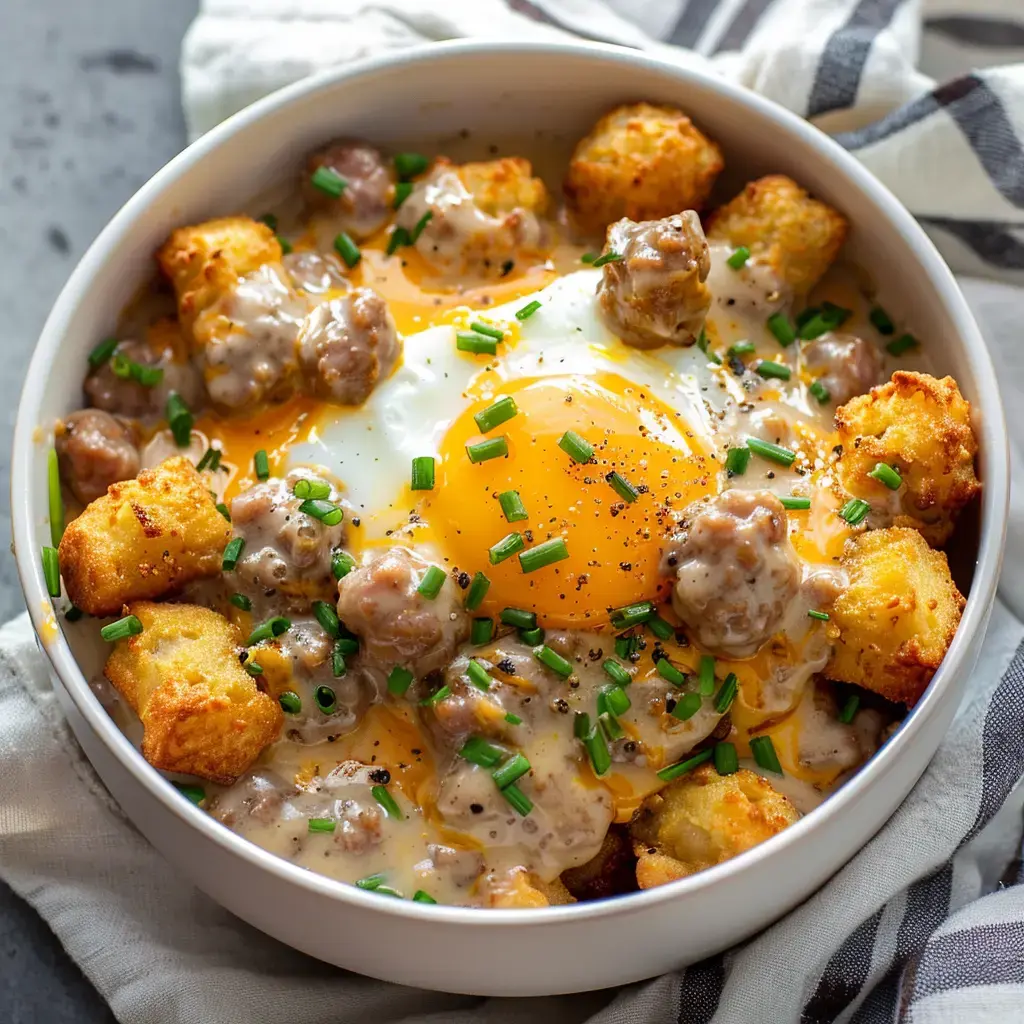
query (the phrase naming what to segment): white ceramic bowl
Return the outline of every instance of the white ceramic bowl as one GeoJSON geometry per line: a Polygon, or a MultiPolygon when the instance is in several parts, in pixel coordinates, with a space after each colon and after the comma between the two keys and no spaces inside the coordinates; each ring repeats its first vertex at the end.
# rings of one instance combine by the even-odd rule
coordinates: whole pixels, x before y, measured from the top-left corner
{"type": "MultiPolygon", "coordinates": [[[[405,984],[478,994],[527,995],[566,992],[616,985],[658,974],[711,954],[758,930],[801,901],[849,859],[889,817],[923,771],[951,721],[976,658],[994,595],[1004,535],[1008,484],[1007,448],[996,382],[986,349],[952,276],[923,232],[895,199],[837,145],[792,115],[757,96],[709,75],[621,49],[578,44],[460,43],[397,54],[300,83],[259,102],[201,139],[162,170],[122,209],[82,259],[48,318],[30,367],[16,426],[12,487],[16,557],[32,620],[55,670],[57,690],[78,738],[104,782],[142,832],[180,871],[236,915],[300,950],[355,971],[405,984]],[[55,419],[79,405],[86,352],[115,326],[117,314],[152,268],[152,252],[177,225],[230,211],[295,172],[307,150],[336,136],[353,135],[407,148],[411,139],[452,136],[465,127],[487,139],[544,134],[562,140],[576,138],[610,105],[639,98],[677,103],[722,144],[737,183],[769,171],[785,172],[847,214],[854,227],[847,251],[876,277],[886,306],[925,340],[938,371],[952,373],[974,406],[984,487],[973,580],[961,627],[932,685],[896,736],[841,791],[785,832],[733,861],[671,885],[611,900],[529,911],[483,911],[388,900],[303,870],[246,842],[180,797],[142,758],[97,702],[69,644],[55,627],[37,553],[48,540],[45,457],[55,419]]],[[[86,673],[98,667],[81,656],[86,673]]]]}

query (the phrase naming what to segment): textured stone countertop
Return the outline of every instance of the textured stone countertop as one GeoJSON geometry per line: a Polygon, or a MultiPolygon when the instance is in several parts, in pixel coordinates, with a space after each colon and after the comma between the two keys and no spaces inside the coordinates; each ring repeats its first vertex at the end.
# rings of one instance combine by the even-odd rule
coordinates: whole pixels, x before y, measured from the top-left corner
{"type": "MultiPolygon", "coordinates": [[[[184,144],[177,69],[180,41],[198,6],[198,0],[0,0],[0,36],[6,44],[0,70],[0,302],[4,314],[0,341],[0,495],[0,535],[10,537],[9,494],[10,447],[18,397],[33,345],[52,303],[82,253],[117,209],[184,144]]],[[[0,883],[0,1018],[7,1024],[106,1024],[115,1020],[36,914],[0,883]]],[[[0,622],[20,612],[23,603],[7,541],[0,548],[0,622]]]]}

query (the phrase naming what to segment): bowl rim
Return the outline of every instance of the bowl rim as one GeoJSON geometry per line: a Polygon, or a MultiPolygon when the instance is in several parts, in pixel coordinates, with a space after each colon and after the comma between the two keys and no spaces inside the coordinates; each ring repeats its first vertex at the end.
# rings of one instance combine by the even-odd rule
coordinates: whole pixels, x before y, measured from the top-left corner
{"type": "MultiPolygon", "coordinates": [[[[944,701],[975,633],[984,628],[996,589],[1007,522],[1009,482],[1009,451],[995,372],[984,341],[951,272],[922,228],[889,190],[837,143],[800,117],[764,97],[704,69],[699,62],[682,65],[640,50],[586,41],[492,41],[468,39],[426,44],[319,72],[268,95],[235,114],[188,146],[143,185],[100,232],[64,285],[39,335],[21,394],[14,432],[11,490],[15,558],[33,628],[50,665],[86,722],[123,769],[168,811],[224,849],[285,882],[345,905],[412,920],[504,928],[630,915],[756,870],[760,861],[783,856],[808,834],[842,813],[890,769],[944,701]],[[54,614],[36,553],[40,541],[34,521],[31,482],[43,381],[59,352],[79,301],[105,260],[167,186],[189,173],[226,140],[273,112],[347,82],[392,68],[467,56],[512,54],[547,58],[582,57],[617,65],[642,65],[680,83],[715,91],[744,108],[749,116],[800,138],[884,212],[945,301],[953,328],[971,364],[986,405],[981,427],[986,461],[980,539],[973,582],[961,623],[943,662],[924,695],[895,734],[845,785],[788,829],[727,862],[663,886],[610,898],[531,910],[481,909],[388,900],[294,864],[234,833],[180,795],[143,758],[95,697],[59,626],[52,638],[54,614]]],[[[860,850],[862,843],[843,862],[844,866],[860,850]]]]}

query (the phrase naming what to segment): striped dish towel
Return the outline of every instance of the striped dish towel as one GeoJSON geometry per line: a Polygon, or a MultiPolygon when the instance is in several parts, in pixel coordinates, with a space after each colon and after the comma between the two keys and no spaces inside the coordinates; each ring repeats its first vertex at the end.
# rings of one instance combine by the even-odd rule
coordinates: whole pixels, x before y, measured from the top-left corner
{"type": "MultiPolygon", "coordinates": [[[[0,630],[0,875],[40,912],[124,1024],[275,1022],[294,1024],[761,1024],[891,1024],[1018,1024],[1024,1020],[1024,876],[1020,856],[1024,753],[1024,580],[1006,574],[980,662],[953,728],[917,787],[878,835],[810,900],[754,940],[681,972],[618,990],[547,999],[485,999],[412,991],[336,971],[256,933],[171,874],[105,793],[66,729],[25,617],[0,630]]],[[[650,50],[663,57],[694,50],[724,74],[799,112],[838,137],[917,214],[955,270],[987,279],[960,278],[1011,396],[1024,392],[1024,348],[1018,342],[1023,293],[1011,284],[1024,270],[1024,65],[1024,0],[878,0],[267,0],[207,0],[185,43],[182,64],[185,111],[194,136],[269,91],[318,69],[426,41],[468,36],[533,39],[571,34],[650,50]]],[[[1008,566],[1024,564],[1024,503],[1016,494],[1008,566]]],[[[1017,470],[1024,441],[1024,402],[1006,402],[1017,470]]]]}

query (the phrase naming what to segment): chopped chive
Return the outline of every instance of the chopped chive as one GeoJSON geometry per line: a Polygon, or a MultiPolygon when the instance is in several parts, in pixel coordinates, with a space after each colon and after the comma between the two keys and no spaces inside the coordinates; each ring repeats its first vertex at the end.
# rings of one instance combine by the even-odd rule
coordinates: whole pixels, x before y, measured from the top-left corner
{"type": "Polygon", "coordinates": [[[819,380],[815,380],[809,387],[809,393],[821,404],[825,404],[830,401],[831,395],[827,387],[819,380]]]}
{"type": "Polygon", "coordinates": [[[353,557],[340,549],[337,549],[332,552],[332,572],[335,579],[339,580],[345,577],[355,566],[355,561],[353,557]]]}
{"type": "Polygon", "coordinates": [[[281,248],[282,254],[286,255],[293,252],[293,246],[287,239],[279,235],[277,237],[277,241],[281,248]]]}
{"type": "Polygon", "coordinates": [[[304,478],[297,481],[293,488],[293,494],[300,499],[311,499],[316,500],[329,498],[331,491],[330,485],[326,482],[321,480],[304,478]]]}
{"type": "Polygon", "coordinates": [[[505,721],[510,724],[514,725],[518,725],[522,724],[523,719],[511,712],[505,715],[505,721]]]}
{"type": "Polygon", "coordinates": [[[778,311],[767,319],[767,327],[781,346],[788,347],[796,340],[796,332],[793,325],[785,314],[778,311]]]}
{"type": "Polygon", "coordinates": [[[625,258],[623,255],[613,250],[609,250],[603,254],[599,256],[592,261],[592,267],[599,268],[609,263],[621,261],[625,258]]]}
{"type": "Polygon", "coordinates": [[[133,380],[142,386],[151,388],[157,386],[163,379],[165,371],[161,368],[141,364],[120,353],[115,353],[110,360],[110,367],[115,376],[124,380],[133,380]]]}
{"type": "Polygon", "coordinates": [[[216,471],[220,466],[221,456],[221,450],[213,447],[208,447],[201,459],[196,465],[197,473],[206,470],[216,471]]]}
{"type": "Polygon", "coordinates": [[[354,884],[361,889],[368,891],[375,891],[386,881],[386,876],[382,873],[375,873],[357,880],[354,884]]]}
{"type": "Polygon", "coordinates": [[[259,676],[263,674],[263,667],[249,656],[243,663],[243,667],[248,674],[252,676],[259,676]]]}
{"type": "Polygon", "coordinates": [[[230,523],[231,521],[231,516],[226,504],[222,503],[217,503],[215,507],[218,512],[230,523]]]}
{"type": "Polygon", "coordinates": [[[659,675],[672,685],[678,688],[684,686],[686,682],[686,676],[677,668],[671,663],[667,657],[661,657],[656,664],[656,669],[659,675]]]}
{"type": "Polygon", "coordinates": [[[314,690],[314,702],[319,710],[326,715],[332,714],[337,709],[337,700],[336,693],[333,688],[325,685],[319,685],[314,690]]]}
{"type": "Polygon", "coordinates": [[[298,694],[293,691],[285,691],[279,695],[278,701],[283,711],[289,714],[298,714],[301,710],[301,699],[298,694]]]}
{"type": "Polygon", "coordinates": [[[259,480],[263,481],[268,479],[270,474],[268,457],[266,450],[260,449],[254,453],[254,468],[255,474],[259,480]]]}
{"type": "Polygon", "coordinates": [[[481,572],[477,572],[473,578],[468,589],[465,601],[464,606],[467,611],[474,611],[480,606],[490,587],[490,581],[486,575],[481,572]]]}
{"type": "Polygon", "coordinates": [[[503,436],[464,446],[471,463],[476,464],[508,455],[507,437],[503,436]]]}
{"type": "Polygon", "coordinates": [[[387,688],[389,693],[395,696],[403,696],[408,690],[413,680],[413,673],[407,668],[400,666],[395,666],[390,673],[387,680],[387,688]]]}
{"type": "Polygon", "coordinates": [[[645,626],[659,639],[665,641],[672,639],[675,635],[675,631],[671,624],[660,616],[656,614],[646,621],[645,626]]]}
{"type": "Polygon", "coordinates": [[[706,355],[709,361],[717,365],[721,365],[722,361],[720,357],[709,349],[709,340],[707,336],[706,330],[702,327],[696,343],[698,349],[706,355]]]}
{"type": "Polygon", "coordinates": [[[549,647],[545,645],[533,650],[534,655],[540,662],[563,678],[568,678],[572,673],[572,664],[549,647]]]}
{"type": "Polygon", "coordinates": [[[398,248],[407,246],[411,244],[411,238],[408,231],[403,227],[394,227],[390,235],[386,250],[386,254],[390,256],[394,255],[398,248]]]}
{"type": "Polygon", "coordinates": [[[715,660],[713,656],[709,655],[702,655],[700,659],[698,670],[698,685],[699,693],[703,696],[709,696],[714,692],[715,686],[715,660]]]}
{"type": "Polygon", "coordinates": [[[449,685],[444,685],[420,703],[425,706],[435,706],[452,695],[452,691],[449,685]]]}
{"type": "Polygon", "coordinates": [[[334,607],[328,602],[321,600],[312,602],[312,609],[315,617],[325,632],[335,640],[340,636],[340,623],[334,607]]]}
{"type": "Polygon", "coordinates": [[[796,458],[796,452],[784,447],[753,437],[747,439],[747,447],[755,454],[765,459],[787,467],[793,464],[796,458]]]}
{"type": "Polygon", "coordinates": [[[811,340],[840,327],[849,317],[852,311],[827,301],[819,309],[805,310],[798,321],[798,337],[803,340],[811,340]]]}
{"type": "Polygon", "coordinates": [[[526,630],[532,629],[537,626],[537,618],[536,613],[526,610],[509,607],[505,607],[500,614],[500,620],[503,624],[526,630]]]}
{"type": "Polygon", "coordinates": [[[596,253],[589,252],[583,254],[580,258],[581,262],[585,264],[593,264],[600,254],[596,253]]]}
{"type": "Polygon", "coordinates": [[[702,704],[702,699],[699,693],[690,692],[680,696],[671,712],[671,716],[681,721],[686,721],[693,717],[701,708],[702,704]]]}
{"type": "Polygon", "coordinates": [[[710,748],[702,751],[690,758],[667,767],[657,772],[658,777],[666,782],[671,782],[711,759],[713,752],[710,748]]]}
{"type": "Polygon", "coordinates": [[[738,680],[735,673],[730,672],[715,696],[714,703],[715,710],[719,715],[724,715],[731,706],[736,695],[738,687],[738,680]]]}
{"type": "Polygon", "coordinates": [[[413,184],[406,182],[400,182],[395,185],[394,192],[394,196],[392,205],[395,210],[399,209],[409,196],[413,189],[413,184]]]}
{"type": "Polygon", "coordinates": [[[744,246],[740,246],[727,258],[726,262],[729,267],[735,270],[741,269],[746,263],[750,256],[750,250],[744,246]]]}
{"type": "Polygon", "coordinates": [[[602,663],[602,667],[604,671],[618,687],[626,687],[630,685],[632,681],[632,677],[628,671],[618,662],[609,658],[602,663]]]}
{"type": "Polygon", "coordinates": [[[533,300],[515,312],[516,319],[520,321],[524,321],[530,318],[535,312],[541,308],[542,304],[539,300],[533,300]]]}
{"type": "Polygon", "coordinates": [[[530,629],[520,630],[519,636],[523,643],[531,647],[535,647],[543,643],[545,636],[545,631],[541,628],[535,627],[530,629]]]}
{"type": "Polygon", "coordinates": [[[793,511],[806,510],[810,509],[811,505],[811,501],[810,497],[788,495],[786,496],[779,496],[779,500],[785,509],[793,511]]]}
{"type": "Polygon", "coordinates": [[[881,306],[874,306],[869,313],[869,320],[878,332],[884,336],[891,336],[895,331],[895,324],[887,312],[881,306]]]}
{"type": "Polygon", "coordinates": [[[477,617],[472,620],[470,637],[470,641],[473,646],[481,646],[487,644],[492,640],[494,633],[494,621],[489,617],[477,617]]]}
{"type": "Polygon", "coordinates": [[[791,371],[789,367],[779,363],[769,360],[760,360],[755,369],[758,374],[764,378],[778,379],[788,381],[791,377],[791,371]]]}
{"type": "Polygon", "coordinates": [[[514,756],[510,758],[492,772],[492,776],[499,789],[503,789],[516,781],[531,770],[531,765],[529,761],[521,752],[517,752],[514,756]]]}
{"type": "Polygon", "coordinates": [[[653,603],[649,601],[642,601],[616,609],[611,612],[611,623],[616,630],[623,630],[645,622],[655,614],[653,603]]]}
{"type": "Polygon", "coordinates": [[[846,503],[839,512],[840,517],[844,519],[850,526],[856,526],[863,522],[869,512],[871,507],[869,503],[859,498],[853,498],[846,503]]]}
{"type": "Polygon", "coordinates": [[[199,806],[206,797],[205,791],[203,787],[196,784],[176,782],[171,783],[178,792],[195,805],[199,806]]]}
{"type": "Polygon", "coordinates": [[[595,725],[584,738],[583,742],[589,756],[591,765],[595,775],[601,777],[607,772],[611,764],[611,759],[604,736],[600,729],[595,725]]]}
{"type": "Polygon", "coordinates": [[[141,622],[136,615],[127,615],[101,628],[100,633],[102,639],[107,642],[115,642],[141,633],[144,629],[141,622]]]}
{"type": "Polygon", "coordinates": [[[642,637],[638,634],[628,634],[630,635],[617,637],[615,641],[615,647],[616,655],[624,660],[633,660],[634,656],[643,646],[642,637]]]}
{"type": "Polygon", "coordinates": [[[250,647],[282,635],[291,628],[291,620],[282,616],[275,616],[263,623],[252,632],[246,642],[246,646],[250,647]]]}
{"type": "Polygon", "coordinates": [[[60,596],[61,591],[59,557],[56,548],[49,546],[43,546],[41,554],[43,572],[49,596],[56,598],[60,596]]]}
{"type": "Polygon", "coordinates": [[[252,602],[246,595],[239,593],[233,593],[229,599],[230,603],[236,607],[244,611],[251,611],[252,606],[252,602]]]}
{"type": "Polygon", "coordinates": [[[458,350],[478,354],[494,355],[497,351],[497,342],[492,339],[484,337],[473,332],[456,332],[456,346],[458,350]]]}
{"type": "Polygon", "coordinates": [[[860,696],[857,694],[851,694],[847,698],[838,716],[838,720],[844,724],[851,724],[859,709],[860,701],[860,696]]]}
{"type": "Polygon", "coordinates": [[[410,244],[415,244],[427,225],[433,218],[433,210],[427,210],[416,223],[410,235],[410,244]]]}
{"type": "Polygon", "coordinates": [[[739,357],[745,355],[753,354],[756,350],[756,345],[750,341],[745,339],[737,342],[730,346],[727,350],[727,356],[734,357],[739,357]]]}
{"type": "Polygon", "coordinates": [[[359,651],[359,643],[358,639],[350,635],[342,635],[337,640],[335,646],[340,653],[345,656],[353,655],[359,651]]]}
{"type": "Polygon", "coordinates": [[[377,802],[384,810],[387,816],[393,819],[400,820],[404,817],[395,799],[385,786],[381,785],[376,785],[371,788],[371,794],[377,802]]]}
{"type": "Polygon", "coordinates": [[[114,354],[119,343],[118,339],[112,337],[104,340],[94,347],[87,357],[90,368],[95,369],[108,362],[114,354]]]}
{"type": "Polygon", "coordinates": [[[744,474],[749,464],[751,453],[750,449],[746,447],[738,447],[729,449],[726,456],[725,465],[725,469],[728,476],[739,476],[744,474]]]}
{"type": "Polygon", "coordinates": [[[519,554],[519,560],[521,568],[524,573],[530,573],[569,557],[566,542],[562,537],[553,538],[519,554]]]}
{"type": "Polygon", "coordinates": [[[558,441],[558,447],[571,457],[577,463],[586,463],[590,461],[594,453],[592,445],[574,431],[566,431],[558,441]]]}
{"type": "Polygon", "coordinates": [[[573,725],[574,735],[577,739],[585,740],[591,731],[590,718],[589,714],[585,712],[575,712],[573,725]]]}
{"type": "Polygon", "coordinates": [[[361,260],[361,253],[357,245],[351,237],[345,232],[340,232],[334,239],[333,246],[335,250],[350,269],[354,268],[361,260]]]}
{"type": "Polygon", "coordinates": [[[313,186],[333,198],[339,198],[347,186],[347,181],[335,171],[322,165],[311,176],[310,181],[313,186]]]}
{"type": "Polygon", "coordinates": [[[308,832],[312,834],[321,833],[329,834],[334,832],[336,828],[336,820],[329,818],[310,818],[308,821],[308,832]]]}
{"type": "Polygon", "coordinates": [[[394,158],[395,169],[400,179],[406,179],[420,175],[429,167],[430,160],[424,155],[413,152],[397,153],[394,158]]]}
{"type": "Polygon", "coordinates": [[[893,467],[883,463],[877,463],[875,466],[867,475],[881,483],[890,490],[898,490],[903,482],[900,473],[893,467]]]}
{"type": "Polygon", "coordinates": [[[165,410],[165,415],[176,444],[180,448],[189,447],[193,423],[193,416],[187,405],[177,393],[173,391],[168,394],[165,410]]]}
{"type": "Polygon", "coordinates": [[[514,490],[499,493],[498,500],[506,520],[512,522],[528,519],[528,512],[518,492],[514,490]]]}
{"type": "Polygon", "coordinates": [[[718,742],[714,748],[714,762],[717,773],[722,776],[731,775],[738,771],[739,764],[737,752],[734,744],[730,742],[718,742]]]}
{"type": "Polygon", "coordinates": [[[466,674],[471,684],[483,691],[489,690],[492,683],[492,678],[484,666],[474,659],[470,659],[467,666],[466,674]]]}
{"type": "Polygon", "coordinates": [[[478,334],[492,338],[497,341],[502,341],[505,336],[505,332],[496,326],[479,321],[473,321],[470,325],[470,329],[478,334]]]}
{"type": "Polygon", "coordinates": [[[808,617],[822,621],[828,621],[830,617],[828,613],[817,610],[810,609],[808,612],[808,617]]]}
{"type": "Polygon", "coordinates": [[[607,709],[610,713],[617,717],[620,717],[631,708],[631,700],[623,687],[619,685],[605,687],[602,691],[607,709]]]}
{"type": "Polygon", "coordinates": [[[55,448],[50,448],[47,457],[48,485],[48,509],[51,540],[53,547],[58,547],[64,531],[64,511],[60,481],[58,456],[55,448]]]}
{"type": "Polygon", "coordinates": [[[438,566],[432,564],[425,572],[416,591],[429,600],[433,600],[437,598],[447,578],[445,571],[438,566]]]}
{"type": "Polygon", "coordinates": [[[759,767],[780,775],[784,774],[775,749],[771,736],[765,735],[752,738],[749,745],[755,761],[759,767]]]}
{"type": "Polygon", "coordinates": [[[917,339],[909,333],[905,333],[887,344],[886,349],[890,354],[897,357],[916,347],[918,343],[917,339]]]}
{"type": "Polygon", "coordinates": [[[639,496],[639,491],[620,474],[614,471],[606,475],[605,479],[619,495],[621,498],[630,503],[636,501],[639,496]]]}
{"type": "Polygon", "coordinates": [[[255,219],[259,222],[265,224],[272,232],[276,233],[278,228],[278,219],[276,215],[270,212],[268,212],[255,219]]]}
{"type": "Polygon", "coordinates": [[[340,524],[343,518],[343,510],[333,502],[321,499],[307,499],[300,504],[299,511],[321,522],[326,526],[332,527],[340,524]]]}
{"type": "Polygon", "coordinates": [[[524,548],[526,543],[520,533],[510,533],[503,538],[489,549],[489,560],[492,565],[498,564],[524,548]]]}
{"type": "Polygon", "coordinates": [[[482,411],[474,415],[474,419],[481,433],[487,433],[516,416],[518,411],[515,401],[510,397],[505,397],[498,400],[482,411]]]}
{"type": "Polygon", "coordinates": [[[496,766],[503,756],[503,752],[479,736],[470,736],[459,751],[459,756],[468,761],[479,766],[487,768],[496,766]]]}
{"type": "Polygon", "coordinates": [[[514,782],[500,790],[502,794],[509,803],[521,816],[526,817],[532,809],[533,805],[529,798],[523,793],[514,782]]]}
{"type": "Polygon", "coordinates": [[[438,901],[425,891],[423,890],[417,890],[412,897],[412,901],[427,904],[437,904],[438,901]]]}
{"type": "Polygon", "coordinates": [[[226,546],[222,558],[222,571],[229,572],[234,570],[240,557],[245,545],[245,539],[241,537],[234,537],[226,546]]]}
{"type": "Polygon", "coordinates": [[[624,737],[625,732],[617,718],[608,711],[603,711],[598,714],[598,722],[602,731],[609,742],[613,742],[624,737]]]}
{"type": "Polygon", "coordinates": [[[78,621],[82,618],[84,614],[82,610],[73,605],[67,607],[64,613],[65,620],[73,623],[78,621]]]}

